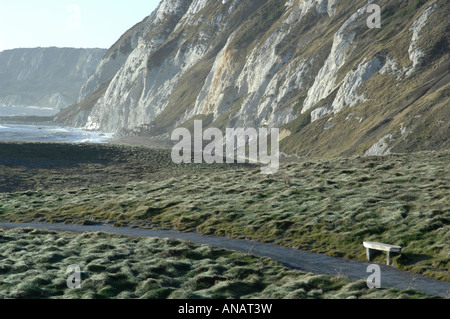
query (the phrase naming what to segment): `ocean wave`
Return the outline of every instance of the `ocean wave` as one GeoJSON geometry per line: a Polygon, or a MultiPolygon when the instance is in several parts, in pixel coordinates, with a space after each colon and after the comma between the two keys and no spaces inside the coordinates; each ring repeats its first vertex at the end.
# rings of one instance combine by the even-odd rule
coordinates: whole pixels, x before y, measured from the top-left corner
{"type": "Polygon", "coordinates": [[[54,126],[21,125],[9,125],[7,126],[0,126],[0,141],[23,142],[39,142],[78,143],[97,143],[99,144],[106,143],[114,137],[114,133],[91,132],[73,128],[54,126]]]}

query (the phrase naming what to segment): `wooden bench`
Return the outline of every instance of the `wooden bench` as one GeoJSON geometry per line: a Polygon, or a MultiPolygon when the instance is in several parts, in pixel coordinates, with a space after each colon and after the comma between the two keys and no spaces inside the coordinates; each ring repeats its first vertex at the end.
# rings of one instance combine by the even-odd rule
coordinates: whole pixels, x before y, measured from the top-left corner
{"type": "Polygon", "coordinates": [[[393,245],[375,242],[363,242],[363,244],[366,249],[366,253],[368,261],[370,262],[373,256],[374,252],[374,250],[382,251],[386,251],[387,253],[387,265],[391,264],[390,263],[390,258],[394,255],[392,254],[400,253],[402,248],[403,247],[393,245]]]}

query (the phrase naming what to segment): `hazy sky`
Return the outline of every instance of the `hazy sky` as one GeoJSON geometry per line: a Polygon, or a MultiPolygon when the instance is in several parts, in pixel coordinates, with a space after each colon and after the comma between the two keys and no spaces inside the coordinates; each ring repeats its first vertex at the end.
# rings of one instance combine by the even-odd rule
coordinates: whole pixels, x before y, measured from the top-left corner
{"type": "Polygon", "coordinates": [[[150,14],[159,4],[160,0],[20,0],[0,0],[0,51],[16,48],[27,48],[55,46],[60,47],[93,48],[108,48],[114,44],[124,32],[150,14]]]}

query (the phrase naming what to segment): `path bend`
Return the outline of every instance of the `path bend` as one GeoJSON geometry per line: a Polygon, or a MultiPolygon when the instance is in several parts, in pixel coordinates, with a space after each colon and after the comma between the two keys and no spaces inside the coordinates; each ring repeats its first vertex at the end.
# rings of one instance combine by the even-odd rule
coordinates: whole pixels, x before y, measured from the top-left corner
{"type": "MultiPolygon", "coordinates": [[[[8,229],[19,228],[30,228],[64,232],[82,233],[87,232],[103,232],[111,234],[139,237],[170,238],[182,240],[189,240],[193,242],[255,255],[262,257],[268,257],[289,267],[316,274],[339,275],[347,276],[351,281],[366,280],[370,274],[367,270],[369,263],[307,252],[282,246],[240,239],[234,239],[223,237],[202,235],[197,233],[184,233],[175,231],[128,228],[121,228],[105,225],[84,226],[80,225],[39,223],[0,223],[0,227],[8,229]]],[[[420,291],[429,295],[438,296],[446,298],[450,298],[450,282],[442,281],[401,270],[385,265],[379,265],[381,269],[381,281],[382,287],[391,287],[403,290],[412,289],[420,291]]]]}

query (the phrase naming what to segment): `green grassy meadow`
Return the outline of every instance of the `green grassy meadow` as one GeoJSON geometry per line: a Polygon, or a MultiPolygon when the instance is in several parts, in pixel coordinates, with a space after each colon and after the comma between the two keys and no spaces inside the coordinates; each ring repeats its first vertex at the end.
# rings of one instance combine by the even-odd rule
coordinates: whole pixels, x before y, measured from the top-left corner
{"type": "Polygon", "coordinates": [[[132,238],[101,233],[84,234],[62,233],[28,229],[0,230],[0,298],[29,299],[182,299],[253,299],[291,299],[306,298],[310,299],[331,298],[348,299],[365,298],[431,298],[416,291],[399,291],[395,289],[368,289],[365,281],[351,282],[344,277],[316,275],[289,269],[271,260],[182,241],[167,239],[152,239],[132,238]],[[81,289],[68,289],[67,280],[71,274],[66,272],[70,265],[78,265],[81,270],[81,289]]]}
{"type": "MultiPolygon", "coordinates": [[[[205,234],[254,239],[263,242],[271,242],[308,251],[366,261],[363,240],[376,241],[403,246],[402,254],[393,258],[393,265],[398,268],[446,281],[450,281],[450,213],[448,204],[450,156],[449,151],[370,157],[341,158],[322,160],[285,159],[278,173],[272,176],[261,175],[259,167],[247,165],[172,164],[169,150],[113,145],[0,144],[0,178],[7,182],[0,186],[0,220],[20,222],[35,221],[59,223],[94,224],[100,222],[122,226],[193,231],[205,234]]],[[[384,256],[380,255],[376,261],[384,262],[384,256]]]]}

